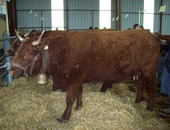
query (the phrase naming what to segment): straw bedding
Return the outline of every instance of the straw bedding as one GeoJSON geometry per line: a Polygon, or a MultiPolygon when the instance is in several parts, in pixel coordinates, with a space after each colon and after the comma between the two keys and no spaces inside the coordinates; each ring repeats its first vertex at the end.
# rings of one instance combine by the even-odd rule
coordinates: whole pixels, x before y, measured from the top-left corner
{"type": "Polygon", "coordinates": [[[38,85],[35,78],[29,78],[21,77],[16,79],[10,87],[0,87],[0,129],[9,129],[16,130],[14,129],[43,130],[149,130],[168,130],[170,127],[170,125],[162,119],[157,117],[155,111],[151,112],[145,110],[147,102],[143,102],[140,104],[135,104],[135,98],[136,94],[134,92],[130,91],[128,86],[132,84],[126,83],[114,84],[111,90],[104,93],[99,93],[102,83],[95,84],[91,84],[91,83],[83,85],[83,107],[79,110],[72,109],[72,115],[68,123],[61,123],[57,122],[56,118],[60,118],[65,108],[65,101],[66,93],[58,91],[54,92],[51,91],[52,81],[51,81],[46,85],[38,85]]]}

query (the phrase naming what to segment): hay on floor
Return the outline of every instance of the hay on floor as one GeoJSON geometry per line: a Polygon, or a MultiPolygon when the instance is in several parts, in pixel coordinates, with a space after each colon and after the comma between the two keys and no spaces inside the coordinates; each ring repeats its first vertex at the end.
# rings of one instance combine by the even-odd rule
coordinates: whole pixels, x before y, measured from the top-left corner
{"type": "Polygon", "coordinates": [[[61,123],[57,122],[56,118],[60,118],[65,108],[65,101],[66,93],[58,91],[54,92],[51,91],[52,81],[51,81],[46,85],[38,85],[35,78],[29,78],[21,77],[14,80],[13,84],[9,87],[0,88],[0,129],[48,129],[71,130],[138,130],[157,130],[165,130],[170,128],[170,125],[165,122],[160,118],[157,118],[156,112],[150,112],[145,110],[147,102],[143,102],[140,104],[135,104],[135,98],[136,94],[130,91],[125,83],[114,84],[111,90],[104,93],[99,93],[102,83],[94,84],[84,84],[83,91],[83,107],[79,110],[72,109],[72,115],[68,123],[61,123]]]}

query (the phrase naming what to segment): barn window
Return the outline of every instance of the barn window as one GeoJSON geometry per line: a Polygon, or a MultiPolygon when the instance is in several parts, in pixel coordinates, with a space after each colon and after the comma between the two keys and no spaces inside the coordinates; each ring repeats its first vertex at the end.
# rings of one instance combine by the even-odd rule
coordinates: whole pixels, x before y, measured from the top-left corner
{"type": "Polygon", "coordinates": [[[99,4],[100,8],[100,11],[99,18],[100,16],[99,21],[99,28],[102,29],[106,27],[107,28],[111,28],[111,0],[100,0],[100,6],[99,4]]]}
{"type": "Polygon", "coordinates": [[[52,12],[51,10],[52,24],[52,30],[56,30],[58,27],[58,30],[64,30],[64,9],[63,11],[64,7],[64,0],[51,0],[51,6],[52,12]]]}
{"type": "Polygon", "coordinates": [[[153,28],[154,18],[154,0],[144,0],[144,19],[143,24],[145,29],[150,29],[151,32],[153,32],[153,28]]]}

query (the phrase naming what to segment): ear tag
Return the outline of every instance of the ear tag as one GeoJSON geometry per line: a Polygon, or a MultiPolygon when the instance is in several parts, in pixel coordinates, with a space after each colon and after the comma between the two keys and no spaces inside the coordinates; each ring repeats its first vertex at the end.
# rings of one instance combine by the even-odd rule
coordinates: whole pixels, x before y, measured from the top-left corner
{"type": "Polygon", "coordinates": [[[44,48],[44,50],[48,50],[49,48],[49,46],[47,44],[44,48]]]}

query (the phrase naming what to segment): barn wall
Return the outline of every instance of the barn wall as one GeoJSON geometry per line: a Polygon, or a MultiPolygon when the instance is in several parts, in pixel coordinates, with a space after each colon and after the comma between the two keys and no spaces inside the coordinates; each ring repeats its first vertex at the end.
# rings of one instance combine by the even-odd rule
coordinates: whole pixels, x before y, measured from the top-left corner
{"type": "Polygon", "coordinates": [[[165,12],[162,13],[162,27],[160,31],[160,27],[161,21],[160,23],[161,16],[159,12],[161,5],[161,0],[155,0],[155,9],[154,13],[155,11],[154,16],[154,32],[158,32],[162,31],[160,32],[164,35],[170,35],[170,29],[167,27],[169,27],[170,17],[170,8],[169,10],[170,5],[170,1],[168,0],[163,0],[163,1],[162,5],[166,5],[166,9],[165,12]]]}
{"type": "Polygon", "coordinates": [[[111,21],[112,19],[111,24],[111,28],[115,30],[116,30],[116,19],[115,21],[116,17],[116,0],[112,0],[111,3],[112,4],[111,7],[111,21]]]}
{"type": "MultiPolygon", "coordinates": [[[[144,10],[144,0],[121,0],[120,2],[121,8],[120,6],[121,10],[121,17],[120,15],[121,21],[121,30],[125,30],[129,28],[133,28],[133,26],[134,24],[139,22],[139,10],[142,11],[144,10]]],[[[141,13],[140,21],[140,25],[143,25],[143,13],[141,13]]]]}
{"type": "Polygon", "coordinates": [[[47,29],[45,30],[51,29],[51,4],[50,0],[16,0],[16,5],[17,13],[16,11],[17,17],[17,19],[18,29],[27,30],[34,28],[38,30],[47,29]]]}
{"type": "MultiPolygon", "coordinates": [[[[88,29],[89,27],[90,26],[95,27],[99,27],[99,0],[68,0],[68,6],[66,3],[67,0],[64,0],[64,29],[67,30],[77,30],[88,29]]],[[[40,30],[44,29],[49,30],[47,29],[51,29],[51,11],[55,11],[53,10],[51,10],[51,4],[50,0],[16,0],[17,10],[17,15],[18,29],[21,29],[28,30],[31,28],[35,28],[40,30]],[[45,20],[43,21],[42,22],[42,17],[45,20]],[[32,9],[32,13],[31,11],[32,9]]]]}
{"type": "Polygon", "coordinates": [[[69,10],[64,13],[69,16],[66,17],[65,15],[65,27],[66,25],[68,29],[69,30],[81,30],[88,29],[91,25],[93,28],[98,27],[99,27],[99,0],[70,0],[65,0],[65,8],[69,10]],[[67,22],[66,21],[69,21],[67,26],[67,22]],[[66,6],[67,2],[68,1],[68,6],[67,4],[66,6]]]}
{"type": "MultiPolygon", "coordinates": [[[[94,28],[99,26],[99,0],[64,0],[64,27],[62,27],[66,30],[82,30],[87,29],[91,26],[94,28]]],[[[40,30],[46,29],[47,30],[51,30],[51,11],[55,11],[51,9],[51,1],[49,0],[16,0],[17,15],[18,29],[22,29],[27,30],[34,28],[40,30]]],[[[144,10],[144,0],[120,0],[120,17],[119,15],[120,21],[120,28],[121,30],[125,30],[129,28],[132,28],[134,24],[139,22],[139,10],[142,11],[144,10]]],[[[163,0],[163,5],[166,5],[166,10],[162,15],[162,31],[161,29],[162,34],[170,34],[170,31],[168,27],[168,24],[170,20],[170,9],[167,7],[170,7],[170,1],[168,0],[163,0]]],[[[161,0],[155,0],[154,24],[154,28],[153,32],[157,32],[160,31],[160,15],[159,11],[161,3],[160,4],[161,0]]],[[[112,0],[111,4],[111,28],[115,30],[116,28],[116,0],[112,0]],[[115,18],[114,20],[112,19],[115,18]]],[[[143,12],[141,12],[140,19],[140,24],[143,25],[143,12]]],[[[54,10],[57,11],[59,10],[54,10]]]]}
{"type": "Polygon", "coordinates": [[[166,9],[165,12],[162,13],[162,32],[161,30],[162,34],[165,34],[170,35],[169,22],[170,24],[170,7],[169,9],[170,5],[170,0],[163,0],[163,5],[166,5],[166,9]]]}
{"type": "Polygon", "coordinates": [[[160,17],[161,19],[159,11],[161,4],[161,0],[155,0],[154,9],[154,13],[155,11],[154,16],[154,25],[153,30],[154,28],[153,32],[159,32],[160,30],[160,17]]]}

